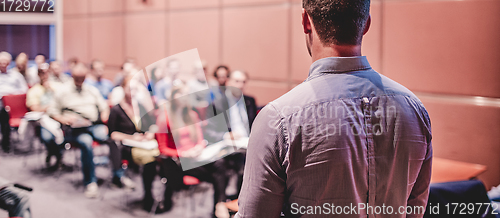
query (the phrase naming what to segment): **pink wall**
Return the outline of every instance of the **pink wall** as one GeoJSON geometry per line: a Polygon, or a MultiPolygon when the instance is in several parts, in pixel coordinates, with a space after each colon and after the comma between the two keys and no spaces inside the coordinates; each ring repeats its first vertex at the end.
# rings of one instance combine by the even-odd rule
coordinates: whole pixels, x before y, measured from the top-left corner
{"type": "MultiPolygon", "coordinates": [[[[417,93],[428,109],[432,120],[435,156],[488,165],[488,171],[480,176],[488,188],[500,183],[500,144],[498,138],[500,134],[500,23],[500,0],[468,0],[458,1],[424,0],[372,0],[372,27],[364,38],[363,52],[376,70],[401,83],[417,93]],[[473,96],[487,97],[477,99],[473,96]]],[[[64,6],[64,51],[65,59],[76,56],[86,62],[96,57],[108,63],[108,77],[112,77],[125,57],[134,57],[142,67],[175,53],[198,47],[201,58],[208,62],[210,72],[217,64],[226,63],[233,69],[243,69],[248,71],[251,77],[246,92],[256,97],[259,105],[263,105],[285,93],[307,77],[310,60],[305,47],[300,21],[301,0],[147,0],[145,4],[140,0],[66,0],[64,6]]]]}

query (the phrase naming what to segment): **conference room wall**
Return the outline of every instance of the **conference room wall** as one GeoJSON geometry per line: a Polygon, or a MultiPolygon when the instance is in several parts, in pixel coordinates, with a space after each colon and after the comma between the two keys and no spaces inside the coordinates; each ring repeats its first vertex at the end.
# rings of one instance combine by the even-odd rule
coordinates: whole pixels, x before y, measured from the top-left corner
{"type": "MultiPolygon", "coordinates": [[[[201,58],[207,61],[210,73],[217,64],[227,64],[233,69],[247,70],[251,77],[246,92],[255,96],[259,105],[264,105],[288,91],[307,77],[310,60],[304,42],[304,35],[301,28],[301,0],[125,0],[100,1],[96,0],[64,0],[64,60],[75,56],[86,62],[93,58],[103,59],[108,65],[106,77],[113,78],[124,58],[133,56],[142,67],[170,55],[193,48],[198,48],[201,58]]],[[[432,121],[434,134],[434,155],[440,157],[488,165],[488,171],[479,177],[489,186],[500,183],[499,142],[500,125],[498,121],[500,93],[500,61],[500,30],[498,22],[500,15],[500,1],[496,0],[372,0],[372,23],[370,31],[365,35],[362,51],[368,58],[374,69],[406,86],[417,94],[427,106],[432,121]]]]}

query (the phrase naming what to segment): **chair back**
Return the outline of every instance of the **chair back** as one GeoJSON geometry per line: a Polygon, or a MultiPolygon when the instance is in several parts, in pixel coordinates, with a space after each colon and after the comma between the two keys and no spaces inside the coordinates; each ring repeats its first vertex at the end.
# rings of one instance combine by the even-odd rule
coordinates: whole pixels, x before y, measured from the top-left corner
{"type": "Polygon", "coordinates": [[[18,127],[21,119],[28,111],[28,109],[26,105],[26,94],[21,94],[19,95],[11,95],[3,96],[2,98],[3,104],[10,117],[9,124],[10,122],[11,127],[18,127]]]}

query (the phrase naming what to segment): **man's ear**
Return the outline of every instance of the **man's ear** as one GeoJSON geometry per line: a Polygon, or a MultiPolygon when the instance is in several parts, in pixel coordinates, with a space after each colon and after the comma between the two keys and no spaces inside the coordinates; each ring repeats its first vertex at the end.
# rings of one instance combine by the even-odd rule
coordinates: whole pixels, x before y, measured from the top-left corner
{"type": "Polygon", "coordinates": [[[302,10],[302,20],[303,30],[305,34],[309,34],[312,33],[312,27],[310,18],[308,14],[304,8],[302,10]]]}
{"type": "Polygon", "coordinates": [[[370,27],[371,23],[371,16],[370,14],[365,24],[365,29],[364,27],[363,35],[365,35],[368,31],[370,27]]]}

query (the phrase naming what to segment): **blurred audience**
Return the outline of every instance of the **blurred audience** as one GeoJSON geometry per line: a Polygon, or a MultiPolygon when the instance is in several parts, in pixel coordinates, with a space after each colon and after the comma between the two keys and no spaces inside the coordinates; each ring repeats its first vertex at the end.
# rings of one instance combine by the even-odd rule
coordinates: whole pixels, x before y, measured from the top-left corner
{"type": "Polygon", "coordinates": [[[170,99],[166,96],[170,96],[170,94],[172,86],[173,81],[177,78],[177,75],[180,71],[180,64],[178,60],[173,59],[173,60],[168,61],[166,65],[164,70],[162,70],[160,74],[162,78],[151,87],[154,91],[154,96],[158,105],[163,105],[170,99]]]}
{"type": "Polygon", "coordinates": [[[110,80],[103,78],[104,71],[105,67],[105,63],[100,60],[96,59],[91,62],[90,66],[91,72],[87,77],[85,81],[85,83],[97,88],[104,99],[108,99],[108,97],[112,90],[114,86],[112,82],[110,80]]]}
{"type": "MultiPolygon", "coordinates": [[[[257,114],[257,108],[255,99],[252,97],[244,94],[245,87],[249,77],[247,72],[238,70],[230,73],[229,78],[226,83],[226,87],[233,87],[232,89],[228,89],[225,94],[228,99],[229,105],[237,105],[238,110],[234,107],[230,109],[230,114],[238,114],[238,111],[242,121],[246,126],[248,123],[247,135],[243,131],[239,134],[247,138],[253,122],[257,114]],[[243,96],[243,102],[241,102],[241,96],[243,96]]],[[[235,123],[240,122],[236,119],[234,119],[234,115],[231,119],[231,123],[235,123]]]]}
{"type": "Polygon", "coordinates": [[[52,86],[59,87],[66,85],[67,83],[71,83],[73,80],[71,76],[64,73],[61,65],[58,61],[51,61],[49,67],[49,80],[52,86]]]}
{"type": "MultiPolygon", "coordinates": [[[[38,75],[40,79],[40,83],[35,85],[28,90],[26,97],[26,105],[31,112],[36,112],[45,113],[49,107],[52,102],[54,94],[54,89],[49,80],[48,66],[44,65],[46,66],[42,65],[38,70],[38,75]]],[[[61,167],[62,163],[62,154],[63,148],[61,145],[64,140],[60,140],[62,135],[60,132],[60,126],[54,121],[41,120],[42,118],[38,115],[37,121],[42,124],[40,128],[40,136],[42,143],[46,146],[47,150],[46,165],[49,169],[52,156],[56,156],[56,168],[61,167]]],[[[51,119],[46,117],[45,119],[51,119]]]]}
{"type": "Polygon", "coordinates": [[[226,83],[226,87],[223,97],[214,100],[212,106],[208,108],[208,114],[218,114],[221,112],[227,112],[226,125],[221,125],[216,122],[208,122],[205,130],[206,138],[211,142],[217,142],[226,139],[238,139],[242,137],[248,137],[250,132],[251,126],[257,114],[257,106],[254,98],[243,94],[246,82],[248,78],[248,73],[241,71],[232,71],[226,83]]]}
{"type": "Polygon", "coordinates": [[[28,68],[28,64],[29,58],[27,54],[23,52],[16,57],[15,62],[16,65],[12,70],[19,72],[25,79],[25,80],[29,87],[30,87],[38,83],[39,83],[38,72],[38,65],[28,68]]]}
{"type": "MultiPolygon", "coordinates": [[[[12,56],[8,52],[2,51],[0,54],[0,99],[4,96],[9,95],[24,94],[28,89],[27,84],[22,74],[15,70],[7,70],[8,66],[12,60],[12,56]]],[[[3,105],[2,101],[0,101],[0,124],[2,135],[2,139],[1,144],[4,152],[10,152],[10,134],[11,130],[9,122],[9,114],[5,109],[3,105]]]]}
{"type": "MultiPolygon", "coordinates": [[[[221,113],[225,113],[225,123],[221,123],[211,119],[207,122],[207,126],[204,129],[206,138],[209,142],[214,143],[224,140],[231,141],[249,137],[251,126],[257,114],[257,107],[254,98],[243,94],[246,82],[248,79],[248,74],[243,71],[234,71],[229,74],[224,91],[224,95],[220,98],[214,100],[213,104],[208,109],[207,114],[216,115],[221,113]]],[[[229,189],[228,194],[237,196],[241,186],[246,155],[244,151],[237,151],[215,162],[216,168],[224,172],[223,177],[218,180],[222,190],[229,189]],[[235,186],[237,190],[229,190],[235,186]]],[[[221,191],[220,194],[223,201],[219,202],[216,208],[220,211],[227,211],[227,208],[221,202],[225,202],[226,198],[226,191],[221,191]]]]}
{"type": "Polygon", "coordinates": [[[205,67],[200,62],[195,62],[193,67],[193,71],[192,73],[193,79],[188,80],[187,85],[189,89],[189,93],[194,94],[194,98],[192,98],[193,102],[191,102],[194,108],[200,108],[207,107],[209,103],[214,97],[209,88],[213,86],[208,82],[205,71],[205,67]]]}
{"type": "MultiPolygon", "coordinates": [[[[172,195],[185,187],[183,178],[186,175],[192,176],[202,181],[212,183],[214,188],[214,202],[221,202],[226,199],[221,199],[220,188],[217,178],[221,178],[219,169],[214,168],[213,164],[209,164],[184,171],[180,165],[182,158],[182,162],[187,162],[191,161],[199,155],[206,146],[206,141],[204,140],[200,121],[197,113],[193,111],[189,98],[182,97],[188,93],[188,89],[183,82],[174,82],[174,86],[172,91],[168,108],[166,112],[160,114],[158,118],[159,134],[156,134],[162,159],[161,157],[158,163],[160,166],[160,174],[167,179],[167,182],[164,194],[164,201],[159,206],[158,210],[163,211],[168,211],[172,206],[172,195]]],[[[154,178],[153,162],[148,170],[149,176],[146,176],[144,182],[150,184],[154,178]]]]}
{"type": "Polygon", "coordinates": [[[47,111],[52,118],[62,124],[64,128],[66,141],[74,143],[80,148],[81,152],[82,172],[83,170],[85,189],[85,196],[92,198],[98,197],[99,193],[95,173],[95,166],[93,160],[93,141],[95,140],[101,143],[105,143],[108,139],[108,130],[106,126],[101,123],[107,122],[109,115],[109,107],[104,99],[96,88],[84,83],[88,70],[83,64],[78,64],[73,69],[72,74],[74,82],[62,88],[56,93],[53,101],[47,111]]]}
{"type": "Polygon", "coordinates": [[[219,86],[223,87],[224,86],[226,85],[226,82],[229,77],[229,73],[230,71],[228,67],[224,65],[221,65],[215,68],[217,69],[214,70],[214,74],[213,74],[215,78],[218,82],[219,86]]]}
{"type": "MultiPolygon", "coordinates": [[[[143,180],[146,181],[152,176],[154,180],[156,170],[155,157],[159,155],[158,149],[150,150],[139,148],[124,146],[124,140],[139,142],[151,141],[155,138],[154,133],[143,130],[149,130],[150,123],[146,118],[138,116],[136,111],[134,109],[134,105],[141,104],[137,100],[137,95],[140,91],[134,83],[133,75],[130,75],[125,77],[121,86],[124,91],[124,97],[120,103],[112,107],[108,124],[111,139],[121,146],[123,156],[128,160],[133,159],[139,166],[144,166],[143,173],[143,180]]],[[[145,192],[143,203],[144,208],[149,211],[153,204],[154,199],[151,190],[151,183],[147,182],[143,182],[145,192]]],[[[149,116],[152,114],[147,114],[144,116],[149,116]]]]}
{"type": "Polygon", "coordinates": [[[38,69],[43,65],[41,64],[47,63],[46,60],[46,59],[45,55],[41,54],[37,54],[35,57],[34,61],[35,61],[37,69],[38,69]]]}
{"type": "Polygon", "coordinates": [[[135,63],[135,59],[131,58],[127,58],[124,62],[121,67],[121,71],[116,74],[113,82],[116,87],[121,86],[123,82],[124,79],[134,70],[136,66],[135,63]]]}
{"type": "Polygon", "coordinates": [[[205,76],[207,82],[209,86],[214,87],[220,86],[219,85],[219,84],[216,78],[215,78],[211,75],[208,72],[208,63],[204,60],[202,60],[202,66],[203,72],[205,76]]]}
{"type": "Polygon", "coordinates": [[[49,81],[49,74],[48,70],[49,68],[47,65],[45,66],[42,65],[38,70],[38,77],[40,78],[40,82],[29,89],[27,93],[26,101],[26,105],[30,111],[41,112],[46,112],[47,109],[52,100],[53,94],[54,94],[51,85],[49,81]]]}
{"type": "MultiPolygon", "coordinates": [[[[53,61],[48,65],[43,55],[36,55],[36,76],[30,76],[27,67],[28,56],[22,52],[16,59],[16,67],[11,70],[6,70],[13,57],[8,52],[0,52],[0,96],[25,93],[28,89],[27,81],[31,87],[27,94],[26,105],[31,112],[46,113],[54,123],[49,126],[44,126],[41,120],[40,137],[47,149],[46,163],[49,168],[52,157],[56,157],[56,168],[62,166],[63,144],[70,143],[80,148],[85,197],[93,198],[100,196],[95,171],[93,147],[94,141],[108,145],[110,149],[109,156],[113,174],[112,183],[119,187],[132,189],[136,186],[133,181],[125,176],[125,163],[136,163],[143,167],[142,175],[144,192],[143,208],[148,211],[154,210],[158,213],[170,210],[173,204],[172,197],[175,192],[185,188],[184,176],[188,175],[213,184],[214,190],[214,208],[213,215],[217,217],[230,217],[224,203],[227,199],[226,192],[231,182],[239,189],[245,161],[245,152],[236,152],[210,164],[184,171],[180,161],[194,161],[203,151],[207,145],[225,140],[237,140],[249,136],[252,123],[256,116],[257,110],[255,99],[242,93],[249,75],[242,71],[230,72],[227,66],[221,65],[216,68],[213,75],[215,79],[208,75],[206,62],[196,62],[192,68],[192,73],[181,74],[180,61],[174,59],[148,73],[149,79],[135,73],[142,70],[135,65],[135,59],[126,59],[113,83],[103,77],[105,65],[101,60],[93,60],[90,65],[90,70],[75,58],[68,59],[69,72],[63,73],[61,62],[53,61]],[[152,192],[152,184],[157,174],[167,179],[163,201],[158,204],[157,208],[152,208],[155,202],[152,192]],[[224,125],[206,121],[205,113],[223,113],[227,116],[224,125]],[[129,141],[143,143],[155,143],[155,147],[150,150],[128,144],[129,141]],[[150,97],[152,89],[155,98],[150,97]]],[[[10,131],[8,114],[2,105],[0,115],[2,131],[2,147],[7,153],[10,149],[9,138],[10,131]]],[[[237,195],[237,190],[230,195],[237,195]]]]}
{"type": "Polygon", "coordinates": [[[67,65],[67,70],[65,72],[66,75],[71,76],[71,72],[72,70],[79,62],[78,58],[74,57],[73,57],[69,59],[68,58],[67,65]]]}
{"type": "Polygon", "coordinates": [[[38,70],[43,66],[41,65],[46,63],[46,57],[42,54],[37,54],[34,59],[35,65],[32,66],[27,69],[27,71],[26,76],[27,74],[29,79],[27,81],[29,86],[31,87],[39,83],[40,81],[39,77],[38,76],[38,70]]]}
{"type": "Polygon", "coordinates": [[[211,92],[213,96],[212,100],[224,98],[223,93],[225,93],[225,90],[226,82],[229,76],[230,71],[228,66],[224,65],[220,65],[215,68],[213,75],[218,84],[218,88],[211,88],[211,92]]]}
{"type": "Polygon", "coordinates": [[[131,147],[123,146],[122,141],[125,139],[140,141],[144,139],[148,139],[150,140],[154,139],[154,133],[146,134],[140,130],[143,123],[138,121],[133,108],[133,96],[136,92],[130,87],[131,76],[127,76],[123,81],[121,86],[124,91],[124,97],[120,103],[111,108],[108,123],[109,135],[112,140],[110,143],[111,152],[118,154],[110,157],[114,172],[116,172],[113,178],[112,182],[119,187],[135,188],[135,184],[128,178],[124,176],[124,171],[122,165],[122,160],[126,160],[128,162],[132,162],[131,147]]]}

